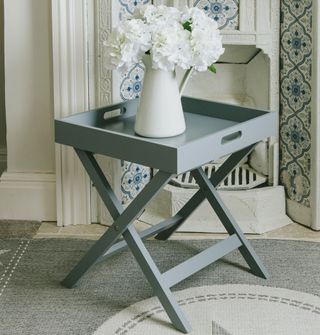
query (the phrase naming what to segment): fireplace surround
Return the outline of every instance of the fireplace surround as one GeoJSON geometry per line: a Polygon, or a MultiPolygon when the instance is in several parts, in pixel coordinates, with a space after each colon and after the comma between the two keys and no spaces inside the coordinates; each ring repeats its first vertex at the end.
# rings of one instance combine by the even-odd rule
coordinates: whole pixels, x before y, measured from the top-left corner
{"type": "MultiPolygon", "coordinates": [[[[202,9],[218,23],[222,32],[225,52],[216,65],[217,74],[205,73],[194,73],[187,85],[184,95],[245,106],[279,111],[279,2],[275,0],[261,1],[211,1],[197,0],[192,4],[202,9]]],[[[260,142],[244,163],[220,185],[220,193],[245,232],[260,233],[284,226],[292,221],[285,214],[285,195],[283,187],[278,185],[278,171],[279,167],[278,150],[278,138],[271,138],[265,141],[260,142]]],[[[99,106],[111,101],[132,99],[139,96],[143,75],[143,66],[138,64],[126,73],[107,73],[103,63],[103,57],[99,57],[95,69],[95,104],[99,106]],[[106,95],[104,78],[109,76],[110,80],[108,88],[112,87],[112,96],[106,95]]],[[[121,194],[123,203],[129,203],[150,179],[155,172],[148,168],[128,162],[121,162],[100,157],[100,162],[117,192],[121,194]]],[[[149,224],[154,224],[161,218],[173,215],[196,190],[191,180],[186,182],[187,176],[180,176],[169,184],[151,204],[140,219],[149,224]]],[[[112,25],[101,27],[101,14],[108,7],[113,19],[112,24],[116,24],[117,20],[132,14],[136,4],[129,1],[114,1],[111,6],[100,0],[92,10],[95,32],[99,37],[92,46],[92,54],[97,53],[103,55],[103,37],[112,29],[112,25]]],[[[205,202],[202,207],[196,211],[180,230],[186,231],[215,232],[223,232],[218,219],[205,202]]],[[[110,223],[109,216],[100,204],[98,199],[94,197],[97,204],[92,220],[106,224],[110,223]]],[[[207,171],[219,168],[222,162],[218,161],[207,166],[207,171]]],[[[183,6],[187,1],[170,1],[169,5],[183,6]]],[[[182,78],[183,72],[178,70],[178,77],[182,78]]]]}

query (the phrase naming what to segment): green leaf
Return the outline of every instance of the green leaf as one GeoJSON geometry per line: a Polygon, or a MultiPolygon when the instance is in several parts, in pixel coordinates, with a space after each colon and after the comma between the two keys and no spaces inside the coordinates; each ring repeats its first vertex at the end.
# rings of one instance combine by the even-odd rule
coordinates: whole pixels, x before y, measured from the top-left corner
{"type": "Polygon", "coordinates": [[[214,65],[212,63],[209,67],[208,65],[208,70],[212,72],[212,73],[216,73],[216,69],[214,65]]]}
{"type": "Polygon", "coordinates": [[[187,30],[191,32],[192,28],[191,27],[191,22],[189,21],[187,21],[182,24],[184,29],[187,30]]]}

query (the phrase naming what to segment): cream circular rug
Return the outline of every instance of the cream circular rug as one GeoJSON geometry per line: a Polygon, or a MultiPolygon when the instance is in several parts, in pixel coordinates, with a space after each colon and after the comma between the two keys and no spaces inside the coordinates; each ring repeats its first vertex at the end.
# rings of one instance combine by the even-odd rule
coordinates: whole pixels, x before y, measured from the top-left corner
{"type": "MultiPolygon", "coordinates": [[[[244,285],[214,285],[210,286],[195,287],[180,291],[174,292],[175,296],[192,325],[193,329],[191,334],[196,335],[265,335],[295,335],[320,334],[320,297],[292,290],[264,286],[244,285]]],[[[107,320],[95,331],[94,335],[153,335],[182,334],[173,328],[167,316],[157,298],[154,297],[134,304],[107,320]]]]}

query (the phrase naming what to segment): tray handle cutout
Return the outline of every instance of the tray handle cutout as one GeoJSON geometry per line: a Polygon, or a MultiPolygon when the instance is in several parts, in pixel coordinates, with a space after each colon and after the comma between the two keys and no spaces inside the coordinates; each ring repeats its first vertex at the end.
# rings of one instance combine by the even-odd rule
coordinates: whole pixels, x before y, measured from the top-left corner
{"type": "Polygon", "coordinates": [[[230,134],[224,136],[221,140],[221,144],[226,144],[233,141],[238,139],[241,138],[242,134],[242,131],[238,131],[234,132],[230,134]]]}
{"type": "Polygon", "coordinates": [[[126,111],[126,107],[121,107],[123,108],[118,108],[110,111],[106,111],[103,115],[103,119],[105,120],[115,117],[125,114],[126,111]]]}

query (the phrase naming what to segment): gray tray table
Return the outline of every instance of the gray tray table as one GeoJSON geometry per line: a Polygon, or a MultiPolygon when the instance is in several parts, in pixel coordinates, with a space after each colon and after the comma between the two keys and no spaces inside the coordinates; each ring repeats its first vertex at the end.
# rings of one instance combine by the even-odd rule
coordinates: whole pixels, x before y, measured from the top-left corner
{"type": "Polygon", "coordinates": [[[76,285],[79,280],[95,263],[129,247],[173,324],[179,330],[187,334],[192,328],[169,288],[234,250],[238,248],[254,275],[268,278],[268,273],[220,197],[216,189],[218,185],[250,152],[257,142],[276,134],[277,124],[277,113],[184,97],[182,101],[187,127],[186,132],[176,137],[160,139],[140,137],[134,133],[135,116],[138,105],[138,100],[129,101],[74,115],[55,121],[55,134],[56,142],[73,147],[114,220],[113,224],[85,255],[63,281],[64,286],[71,288],[76,285]],[[201,252],[180,264],[163,273],[159,271],[142,241],[154,235],[159,240],[167,240],[198,206],[205,200],[208,200],[230,236],[224,240],[201,252]],[[133,224],[147,205],[173,177],[189,170],[199,186],[199,190],[191,198],[174,216],[138,234],[133,224]],[[126,209],[121,205],[94,157],[95,153],[130,161],[149,166],[159,170],[152,179],[126,209]],[[232,154],[209,179],[201,168],[202,165],[228,154],[232,154]],[[107,117],[114,111],[118,111],[119,115],[111,118],[107,117]]]}

